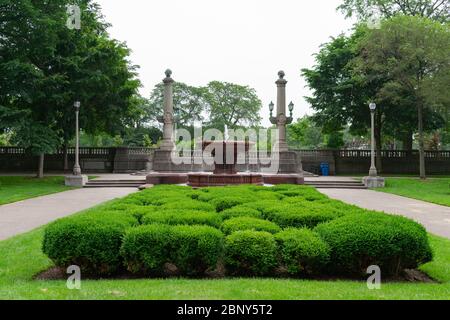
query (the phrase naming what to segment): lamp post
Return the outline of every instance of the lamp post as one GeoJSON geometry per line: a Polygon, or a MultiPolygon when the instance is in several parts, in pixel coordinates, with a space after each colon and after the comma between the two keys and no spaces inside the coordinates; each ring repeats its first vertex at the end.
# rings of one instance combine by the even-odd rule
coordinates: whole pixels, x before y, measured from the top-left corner
{"type": "Polygon", "coordinates": [[[81,104],[79,100],[74,103],[75,113],[76,135],[76,139],[75,156],[75,164],[73,169],[73,173],[76,177],[81,175],[81,169],[79,163],[79,113],[81,104]]]}
{"type": "Polygon", "coordinates": [[[374,102],[369,104],[369,108],[371,113],[371,166],[369,172],[369,176],[363,178],[364,185],[368,188],[385,188],[385,180],[383,177],[379,177],[377,171],[375,163],[375,113],[377,106],[374,102]]]}
{"type": "Polygon", "coordinates": [[[369,172],[369,176],[372,177],[377,177],[377,171],[375,163],[375,118],[376,104],[372,102],[369,105],[370,110],[371,114],[371,166],[369,172]]]}
{"type": "Polygon", "coordinates": [[[88,177],[81,174],[81,168],[79,162],[79,113],[81,105],[80,101],[75,101],[73,106],[75,110],[75,125],[76,131],[75,140],[75,164],[73,170],[73,175],[65,176],[65,186],[76,187],[81,188],[85,186],[88,181],[88,177]]]}

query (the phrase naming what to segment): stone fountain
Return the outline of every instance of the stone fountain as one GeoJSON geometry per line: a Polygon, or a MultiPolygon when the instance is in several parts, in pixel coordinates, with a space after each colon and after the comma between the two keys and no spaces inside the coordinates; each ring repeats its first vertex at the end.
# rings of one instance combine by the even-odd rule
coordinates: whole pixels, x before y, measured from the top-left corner
{"type": "Polygon", "coordinates": [[[247,154],[254,160],[253,153],[249,152],[252,146],[252,142],[242,141],[230,141],[228,137],[228,131],[225,127],[225,137],[222,142],[218,140],[210,141],[201,141],[199,146],[191,155],[182,156],[183,162],[173,161],[180,158],[175,146],[173,129],[177,120],[174,116],[172,71],[166,70],[164,81],[164,114],[157,119],[163,124],[163,138],[160,148],[154,152],[152,163],[152,169],[147,172],[146,180],[148,185],[165,184],[187,184],[193,187],[218,186],[245,184],[261,185],[266,184],[270,185],[279,184],[304,184],[304,177],[301,160],[297,152],[289,150],[286,140],[286,125],[292,122],[292,111],[294,107],[292,102],[289,106],[290,116],[286,115],[286,85],[285,74],[282,70],[278,73],[277,88],[277,115],[273,115],[274,104],[270,103],[271,122],[277,125],[278,137],[270,156],[258,155],[254,164],[238,163],[239,156],[246,158],[247,154]],[[213,161],[205,164],[204,153],[213,161]],[[247,172],[239,172],[238,168],[247,172]]]}
{"type": "Polygon", "coordinates": [[[238,161],[238,157],[241,152],[247,153],[250,148],[250,143],[245,141],[204,141],[202,145],[202,150],[206,150],[208,148],[213,149],[211,153],[214,160],[214,171],[211,173],[188,173],[188,185],[194,187],[218,186],[237,185],[245,184],[262,185],[265,183],[264,182],[262,174],[254,173],[246,173],[238,172],[236,168],[238,161]]]}

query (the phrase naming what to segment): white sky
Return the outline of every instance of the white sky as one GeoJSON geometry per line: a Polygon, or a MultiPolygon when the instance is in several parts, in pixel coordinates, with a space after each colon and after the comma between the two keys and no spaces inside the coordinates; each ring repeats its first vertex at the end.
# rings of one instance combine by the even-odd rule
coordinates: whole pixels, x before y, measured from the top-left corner
{"type": "Polygon", "coordinates": [[[313,53],[318,52],[320,45],[328,41],[331,37],[347,31],[352,27],[353,21],[344,19],[343,15],[335,10],[342,0],[168,0],[97,0],[107,21],[113,25],[109,31],[112,37],[126,42],[133,51],[131,61],[140,66],[139,74],[144,87],[140,91],[147,98],[154,86],[164,78],[164,69],[172,68],[174,80],[197,86],[204,85],[213,80],[225,81],[254,87],[263,103],[263,125],[269,126],[268,104],[271,100],[276,101],[276,89],[277,71],[282,70],[286,71],[288,103],[291,99],[296,104],[295,113],[296,117],[312,113],[303,97],[309,93],[300,74],[300,69],[312,67],[314,63],[313,53]]]}

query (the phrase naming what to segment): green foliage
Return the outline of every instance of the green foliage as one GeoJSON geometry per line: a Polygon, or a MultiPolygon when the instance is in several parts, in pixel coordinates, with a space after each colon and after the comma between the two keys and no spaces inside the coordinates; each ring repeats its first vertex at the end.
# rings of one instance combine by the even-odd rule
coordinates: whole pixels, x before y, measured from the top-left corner
{"type": "Polygon", "coordinates": [[[297,228],[313,228],[318,225],[322,223],[331,221],[338,218],[344,214],[333,211],[329,208],[317,209],[286,206],[287,207],[281,207],[274,209],[267,210],[266,215],[269,220],[284,228],[292,227],[297,228]]]}
{"type": "Polygon", "coordinates": [[[119,251],[125,230],[130,227],[134,226],[138,223],[131,215],[115,212],[93,212],[93,213],[61,219],[51,224],[46,228],[43,243],[43,251],[57,266],[65,268],[71,265],[76,265],[80,267],[84,273],[93,273],[103,275],[109,275],[119,270],[121,266],[121,260],[119,251]]]}
{"type": "Polygon", "coordinates": [[[237,231],[250,230],[259,231],[263,231],[274,234],[281,231],[281,228],[276,224],[269,221],[250,217],[243,216],[245,217],[239,217],[230,219],[226,221],[222,224],[222,231],[226,234],[230,234],[237,231]]]}
{"type": "Polygon", "coordinates": [[[318,127],[314,122],[311,117],[307,116],[303,116],[305,117],[298,119],[296,123],[292,124],[287,127],[288,142],[290,147],[301,149],[318,149],[324,146],[324,137],[322,133],[322,128],[318,127]]]}
{"type": "Polygon", "coordinates": [[[288,273],[295,275],[301,275],[318,274],[324,271],[330,259],[330,247],[322,240],[318,234],[307,229],[288,229],[275,235],[279,250],[278,249],[282,265],[287,268],[288,273]]]}
{"type": "Polygon", "coordinates": [[[241,205],[228,209],[225,210],[220,213],[223,219],[225,220],[238,217],[245,217],[262,218],[262,216],[261,212],[255,209],[247,207],[246,205],[241,205]]]}
{"type": "Polygon", "coordinates": [[[364,274],[368,264],[379,264],[387,275],[396,275],[404,268],[415,268],[431,259],[426,232],[421,226],[407,219],[373,212],[330,199],[310,187],[285,185],[270,188],[250,186],[199,189],[177,186],[160,186],[137,193],[90,210],[83,214],[60,220],[46,227],[43,247],[46,254],[61,268],[74,263],[79,265],[87,272],[96,275],[107,275],[121,270],[122,265],[135,275],[162,276],[203,276],[209,274],[255,276],[287,274],[298,276],[343,274],[352,276],[364,274]],[[202,196],[208,196],[208,201],[201,201],[202,196]],[[308,229],[292,229],[301,227],[308,229]]]}
{"type": "Polygon", "coordinates": [[[229,209],[242,204],[245,203],[245,200],[241,198],[228,197],[225,197],[221,198],[216,198],[211,201],[211,202],[214,206],[217,212],[221,212],[227,209],[229,209]]]}
{"type": "Polygon", "coordinates": [[[276,258],[277,246],[272,234],[266,232],[262,232],[247,230],[249,231],[238,231],[226,237],[225,244],[225,262],[227,270],[233,275],[256,275],[260,276],[270,274],[276,266],[276,258]]]}
{"type": "MultiPolygon", "coordinates": [[[[205,99],[205,88],[190,86],[181,82],[175,82],[173,86],[174,115],[178,120],[179,127],[190,127],[194,121],[202,121],[203,117],[202,115],[207,109],[207,103],[205,99]]],[[[156,118],[163,115],[164,85],[161,83],[156,85],[151,94],[149,101],[147,116],[149,117],[148,121],[155,121],[156,118]]]]}
{"type": "Polygon", "coordinates": [[[206,91],[205,98],[208,104],[209,117],[211,126],[222,131],[226,124],[230,128],[247,127],[259,124],[261,120],[259,114],[262,107],[262,102],[258,97],[255,90],[249,87],[225,82],[214,81],[209,83],[205,89],[206,91]]]}
{"type": "Polygon", "coordinates": [[[150,224],[157,223],[161,224],[178,225],[207,225],[219,228],[222,222],[221,216],[214,212],[204,212],[192,210],[191,211],[185,210],[168,210],[166,211],[158,211],[152,212],[146,215],[142,219],[142,224],[150,224]]]}
{"type": "Polygon", "coordinates": [[[216,267],[223,250],[223,235],[219,230],[205,226],[178,226],[172,227],[154,224],[129,230],[125,236],[121,250],[121,252],[128,270],[134,273],[159,274],[164,274],[164,266],[168,263],[175,265],[179,272],[183,274],[193,276],[202,275],[206,271],[216,267]]]}
{"type": "Polygon", "coordinates": [[[369,266],[376,265],[380,267],[384,275],[398,275],[405,269],[414,269],[422,264],[432,260],[432,255],[426,231],[422,226],[406,218],[398,216],[392,216],[375,212],[367,212],[358,214],[352,214],[328,223],[317,226],[315,230],[331,248],[331,262],[329,268],[335,273],[348,275],[363,276],[369,266]]]}
{"type": "Polygon", "coordinates": [[[51,153],[62,145],[66,145],[75,134],[73,102],[77,100],[81,101],[80,126],[88,133],[107,132],[113,134],[122,129],[131,97],[135,94],[140,84],[136,77],[135,68],[128,61],[130,51],[123,43],[110,39],[106,30],[108,25],[102,20],[99,6],[90,0],[78,2],[81,10],[83,27],[79,30],[71,30],[65,25],[68,17],[66,6],[74,2],[67,0],[43,1],[24,0],[20,1],[5,0],[1,2],[0,19],[0,71],[2,75],[0,82],[0,129],[9,128],[13,134],[13,143],[31,149],[34,154],[51,153]]]}
{"type": "Polygon", "coordinates": [[[223,253],[223,235],[219,230],[206,226],[175,226],[171,232],[172,242],[174,246],[171,256],[173,257],[173,262],[180,270],[182,274],[193,275],[202,275],[205,271],[215,269],[219,259],[223,253]]]}
{"type": "Polygon", "coordinates": [[[167,225],[159,225],[153,224],[131,229],[128,230],[123,239],[122,245],[120,249],[120,253],[124,260],[124,263],[128,271],[133,273],[156,274],[158,275],[163,274],[164,264],[169,261],[169,257],[171,246],[170,232],[171,228],[167,225]]]}
{"type": "Polygon", "coordinates": [[[338,7],[347,17],[351,17],[355,15],[359,18],[364,20],[374,18],[389,18],[399,14],[414,16],[419,16],[431,18],[440,21],[449,21],[450,4],[446,1],[424,0],[343,0],[341,5],[338,7]]]}

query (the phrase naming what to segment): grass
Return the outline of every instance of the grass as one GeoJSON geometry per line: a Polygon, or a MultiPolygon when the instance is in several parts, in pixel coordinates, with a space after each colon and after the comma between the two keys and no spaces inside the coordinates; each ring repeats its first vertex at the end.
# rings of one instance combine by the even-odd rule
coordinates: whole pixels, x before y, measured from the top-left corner
{"type": "Polygon", "coordinates": [[[368,290],[365,281],[326,281],[267,279],[240,279],[206,280],[172,279],[132,280],[82,280],[82,290],[67,290],[65,281],[41,281],[33,280],[34,275],[52,266],[51,262],[41,251],[41,243],[43,235],[43,227],[29,233],[0,242],[0,299],[34,299],[43,300],[54,299],[61,300],[68,299],[72,300],[101,299],[148,299],[152,300],[161,299],[184,299],[188,300],[207,299],[253,300],[262,299],[286,300],[359,299],[369,300],[381,299],[404,300],[439,299],[444,300],[448,299],[450,290],[450,240],[429,235],[435,254],[435,261],[424,265],[421,269],[440,282],[431,284],[423,283],[390,282],[382,284],[381,290],[368,290]]]}
{"type": "Polygon", "coordinates": [[[11,203],[23,200],[65,191],[73,189],[64,185],[64,177],[48,177],[40,179],[29,177],[0,176],[0,205],[11,203]]]}
{"type": "Polygon", "coordinates": [[[426,180],[422,180],[415,178],[386,178],[386,188],[376,190],[379,191],[398,195],[446,206],[450,206],[450,178],[430,178],[426,180]]]}

